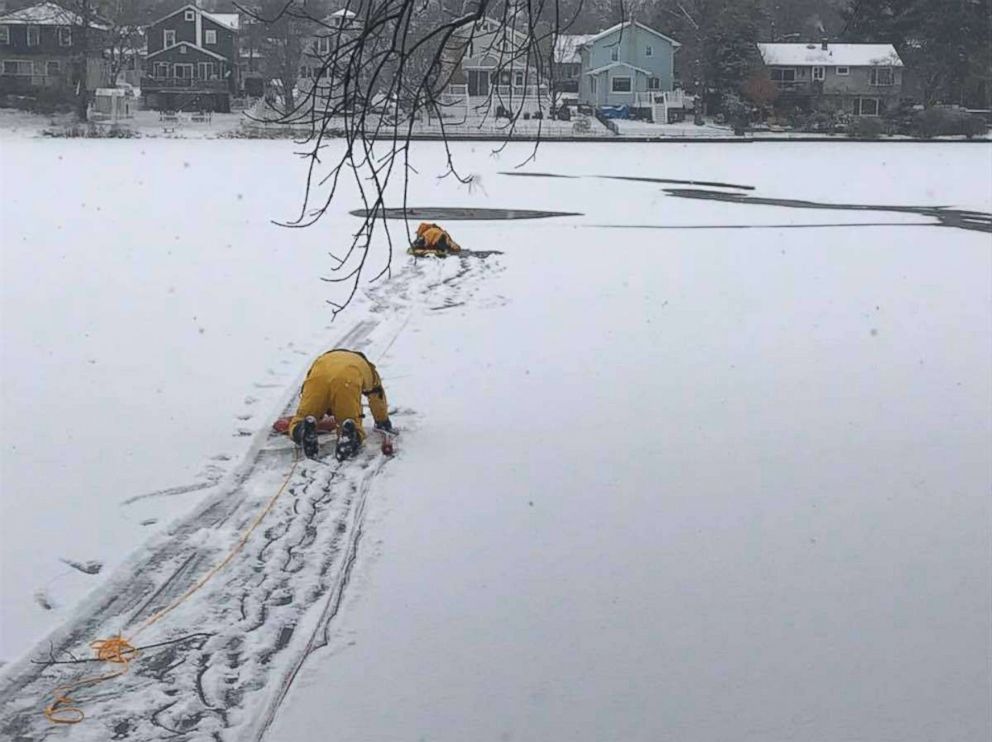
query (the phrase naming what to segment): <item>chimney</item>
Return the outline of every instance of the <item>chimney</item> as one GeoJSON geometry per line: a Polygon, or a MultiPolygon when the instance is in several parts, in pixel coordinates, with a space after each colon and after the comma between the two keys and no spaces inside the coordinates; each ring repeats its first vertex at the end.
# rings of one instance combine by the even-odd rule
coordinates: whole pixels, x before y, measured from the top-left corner
{"type": "Polygon", "coordinates": [[[828,50],[828,42],[825,38],[821,43],[821,50],[826,51],[828,50]]]}

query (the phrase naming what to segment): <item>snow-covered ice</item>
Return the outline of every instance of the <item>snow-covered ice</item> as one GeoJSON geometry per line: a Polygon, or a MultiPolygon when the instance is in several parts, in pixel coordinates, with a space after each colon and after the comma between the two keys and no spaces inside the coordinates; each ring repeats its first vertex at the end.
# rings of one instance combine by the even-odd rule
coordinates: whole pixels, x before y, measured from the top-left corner
{"type": "MultiPolygon", "coordinates": [[[[2,655],[10,661],[65,619],[88,588],[105,582],[157,527],[190,510],[210,489],[123,502],[136,495],[215,480],[243,458],[254,430],[263,429],[313,355],[355,323],[377,315],[392,323],[379,363],[392,403],[410,412],[397,457],[372,481],[357,564],[326,648],[311,655],[265,737],[275,740],[513,739],[985,739],[990,731],[992,380],[992,247],[987,233],[935,226],[929,217],[908,213],[798,209],[681,199],[645,182],[508,177],[530,151],[524,144],[494,157],[485,143],[456,145],[457,161],[485,187],[471,190],[437,179],[440,146],[419,143],[410,204],[570,210],[582,217],[521,222],[452,222],[446,225],[466,248],[505,251],[452,281],[454,264],[422,264],[414,276],[398,254],[396,279],[328,325],[325,251],[351,234],[346,197],[316,229],[290,232],[269,224],[296,206],[302,173],[288,142],[16,142],[3,146],[3,380],[2,655]],[[62,560],[105,565],[96,575],[69,568],[62,560]],[[42,588],[56,606],[45,612],[33,598],[42,588]]],[[[524,171],[719,181],[754,186],[757,197],[992,210],[988,145],[839,145],[543,145],[524,171]]],[[[73,739],[105,739],[106,726],[99,712],[69,733],[73,739]]]]}

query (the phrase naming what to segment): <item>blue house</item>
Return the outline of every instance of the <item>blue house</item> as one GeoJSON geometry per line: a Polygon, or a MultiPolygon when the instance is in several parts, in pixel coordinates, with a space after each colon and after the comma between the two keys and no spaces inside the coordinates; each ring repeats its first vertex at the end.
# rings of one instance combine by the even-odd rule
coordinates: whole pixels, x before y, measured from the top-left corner
{"type": "Polygon", "coordinates": [[[674,53],[681,45],[673,39],[637,21],[626,21],[596,34],[584,41],[580,47],[581,67],[578,95],[579,102],[595,106],[612,105],[627,105],[633,107],[646,107],[665,92],[674,90],[674,53]]]}

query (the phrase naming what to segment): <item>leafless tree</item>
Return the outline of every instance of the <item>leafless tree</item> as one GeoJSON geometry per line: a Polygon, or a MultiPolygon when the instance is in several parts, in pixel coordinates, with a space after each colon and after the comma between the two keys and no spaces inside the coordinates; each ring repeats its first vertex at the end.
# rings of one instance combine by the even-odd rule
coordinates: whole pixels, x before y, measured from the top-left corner
{"type": "Polygon", "coordinates": [[[142,28],[141,7],[140,0],[100,0],[99,13],[104,20],[106,27],[104,35],[103,51],[107,64],[108,85],[112,87],[116,85],[120,73],[130,65],[134,64],[139,51],[144,42],[142,28]]]}
{"type": "MultiPolygon", "coordinates": [[[[481,108],[482,121],[500,115],[503,144],[511,138],[524,106],[535,104],[519,91],[547,88],[552,37],[564,23],[557,0],[349,0],[335,13],[321,19],[299,4],[299,0],[286,0],[277,14],[263,17],[248,10],[260,21],[272,24],[293,16],[314,28],[314,78],[274,120],[296,132],[308,165],[300,213],[285,226],[307,228],[322,218],[348,178],[355,186],[365,215],[354,235],[330,252],[333,262],[326,280],[342,287],[341,295],[329,302],[335,315],[347,306],[362,283],[388,276],[395,238],[386,219],[387,189],[396,182],[400,204],[405,207],[411,170],[410,148],[419,126],[436,120],[446,157],[444,175],[469,185],[472,177],[459,171],[449,141],[450,128],[465,100],[451,94],[451,83],[461,80],[460,64],[464,56],[484,54],[495,62],[493,78],[522,82],[523,86],[492,85],[481,108]],[[386,246],[373,250],[373,237],[381,231],[386,246]]],[[[547,102],[539,100],[538,140],[547,102]]],[[[411,226],[404,221],[406,243],[411,226]]]]}
{"type": "Polygon", "coordinates": [[[105,84],[115,85],[119,73],[127,61],[133,59],[141,43],[141,38],[138,0],[62,0],[50,20],[68,29],[67,35],[72,47],[70,79],[77,117],[81,121],[87,120],[91,92],[90,87],[96,74],[91,74],[91,64],[102,65],[104,72],[99,76],[105,84]]]}

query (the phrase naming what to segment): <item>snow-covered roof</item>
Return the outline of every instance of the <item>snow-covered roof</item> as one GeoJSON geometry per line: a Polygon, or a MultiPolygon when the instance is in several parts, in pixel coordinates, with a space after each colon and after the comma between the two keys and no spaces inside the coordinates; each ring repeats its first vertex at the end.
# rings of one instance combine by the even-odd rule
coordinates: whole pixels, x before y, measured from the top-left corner
{"type": "Polygon", "coordinates": [[[162,48],[151,54],[147,55],[147,59],[151,59],[159,55],[180,47],[186,47],[213,58],[223,61],[228,61],[225,57],[212,51],[208,50],[186,41],[181,41],[174,45],[162,48]]]}
{"type": "MultiPolygon", "coordinates": [[[[79,26],[83,24],[82,16],[63,7],[53,2],[45,2],[0,16],[0,23],[7,25],[23,24],[38,25],[79,26]]],[[[106,29],[110,26],[91,18],[90,28],[106,29]]]]}
{"type": "Polygon", "coordinates": [[[236,13],[217,13],[201,11],[204,16],[234,31],[238,31],[240,27],[240,16],[236,13]]]}
{"type": "Polygon", "coordinates": [[[645,74],[651,76],[656,73],[653,72],[622,61],[616,61],[588,71],[584,74],[591,75],[595,75],[616,67],[625,67],[645,74]]]}
{"type": "Polygon", "coordinates": [[[849,67],[864,66],[885,66],[902,67],[903,63],[892,44],[826,43],[826,50],[821,43],[757,43],[758,48],[765,65],[790,66],[845,66],[849,67]]]}
{"type": "Polygon", "coordinates": [[[643,30],[671,43],[675,48],[679,48],[681,44],[670,37],[637,21],[625,21],[597,33],[587,39],[583,44],[591,44],[625,27],[633,25],[643,30]]]}
{"type": "Polygon", "coordinates": [[[499,34],[509,34],[515,37],[518,42],[525,43],[530,34],[525,31],[518,30],[513,23],[507,24],[487,16],[484,16],[473,24],[466,24],[458,27],[457,31],[461,36],[468,32],[475,38],[479,38],[481,35],[490,33],[499,34]]]}
{"type": "Polygon", "coordinates": [[[168,14],[156,20],[152,25],[154,25],[185,11],[190,10],[201,14],[205,17],[232,31],[237,32],[240,26],[240,16],[235,13],[210,13],[202,10],[191,4],[187,4],[168,14]]]}
{"type": "Polygon", "coordinates": [[[579,48],[589,40],[593,38],[593,34],[573,35],[560,35],[556,37],[554,45],[554,62],[559,63],[580,63],[579,48]]]}
{"type": "Polygon", "coordinates": [[[351,11],[346,8],[342,8],[325,17],[321,24],[332,29],[336,28],[341,29],[356,28],[361,25],[361,20],[358,20],[357,14],[351,11]]]}

